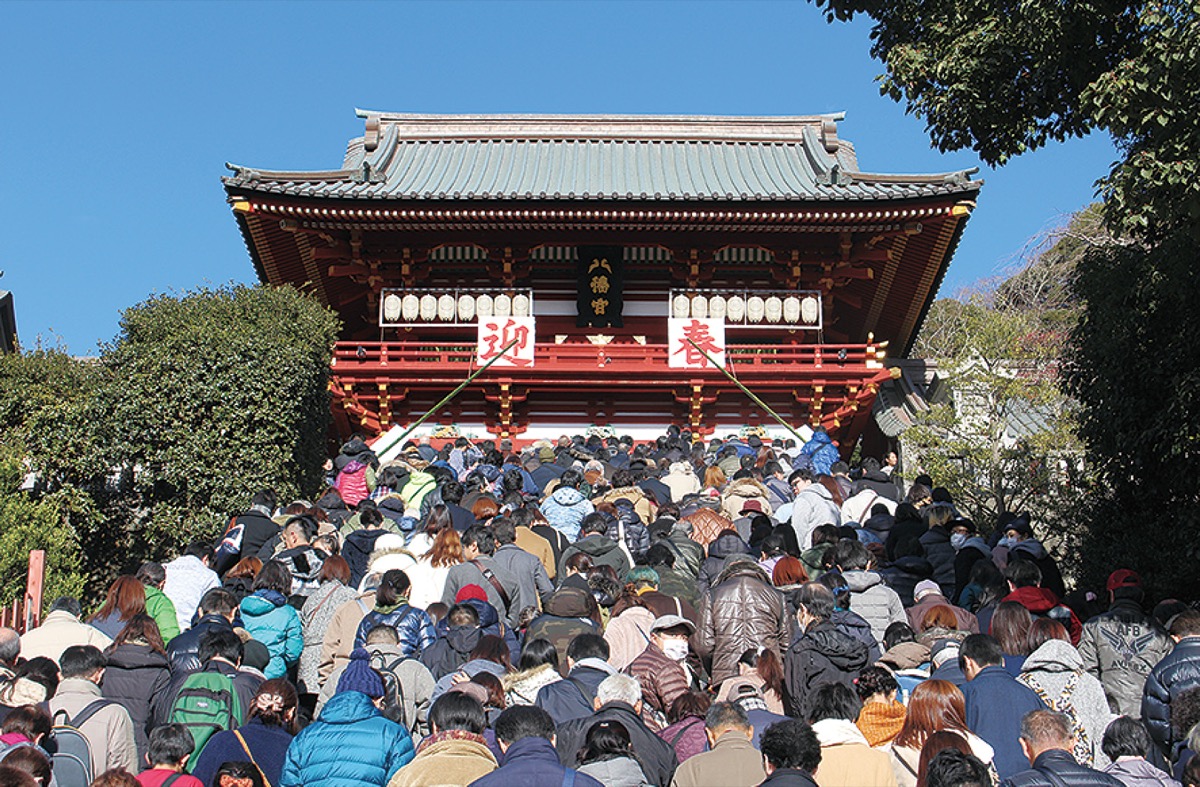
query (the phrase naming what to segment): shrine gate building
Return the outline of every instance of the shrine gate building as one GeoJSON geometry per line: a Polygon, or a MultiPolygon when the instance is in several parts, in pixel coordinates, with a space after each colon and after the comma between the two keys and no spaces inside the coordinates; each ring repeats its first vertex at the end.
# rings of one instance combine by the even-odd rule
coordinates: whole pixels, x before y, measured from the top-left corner
{"type": "Polygon", "coordinates": [[[493,365],[429,421],[430,427],[457,425],[510,438],[610,424],[619,432],[674,423],[705,435],[775,422],[717,369],[673,367],[668,335],[672,317],[723,323],[726,368],[793,425],[824,425],[847,453],[870,423],[879,387],[899,375],[892,359],[906,357],[972,210],[981,184],[966,171],[916,176],[861,172],[854,147],[837,133],[841,114],[791,117],[515,116],[397,114],[359,110],[365,134],[351,139],[338,170],[283,172],[231,165],[224,187],[261,281],[306,289],[339,313],[346,327],[335,348],[331,387],[338,431],[374,434],[414,421],[477,368],[478,321],[533,317],[537,328],[522,348],[532,365],[493,365]]]}

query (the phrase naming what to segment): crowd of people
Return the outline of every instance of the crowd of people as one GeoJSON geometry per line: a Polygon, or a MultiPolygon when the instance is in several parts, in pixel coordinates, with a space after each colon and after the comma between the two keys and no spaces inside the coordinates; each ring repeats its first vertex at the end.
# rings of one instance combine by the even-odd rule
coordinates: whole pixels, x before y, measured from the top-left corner
{"type": "Polygon", "coordinates": [[[327,488],[317,500],[279,501],[270,489],[257,492],[211,544],[193,543],[179,557],[115,578],[101,604],[57,598],[39,626],[23,634],[0,629],[0,786],[117,787],[436,787],[450,785],[485,787],[794,787],[1200,787],[1200,612],[1178,599],[1146,599],[1137,573],[1114,565],[1105,588],[1070,588],[1027,515],[1007,514],[981,528],[958,511],[950,494],[925,475],[901,479],[894,453],[850,469],[822,429],[805,443],[737,436],[705,442],[673,427],[655,442],[566,436],[516,449],[507,441],[416,441],[384,464],[357,436],[327,465],[327,488]]]}

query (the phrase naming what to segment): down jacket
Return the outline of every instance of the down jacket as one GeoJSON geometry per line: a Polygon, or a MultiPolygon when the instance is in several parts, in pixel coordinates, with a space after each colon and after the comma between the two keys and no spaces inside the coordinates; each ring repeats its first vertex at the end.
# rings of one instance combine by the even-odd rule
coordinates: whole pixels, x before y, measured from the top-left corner
{"type": "Polygon", "coordinates": [[[395,629],[398,636],[398,647],[407,657],[416,657],[434,642],[436,636],[433,622],[425,611],[403,602],[397,606],[386,610],[377,608],[368,613],[359,624],[354,641],[354,648],[364,647],[367,635],[372,628],[381,625],[389,626],[395,629]]]}
{"type": "Polygon", "coordinates": [[[726,558],[731,555],[738,554],[753,554],[750,546],[735,533],[727,533],[708,544],[708,556],[701,565],[697,583],[698,590],[701,597],[707,594],[716,581],[724,567],[726,558]]]}
{"type": "Polygon", "coordinates": [[[1171,756],[1173,746],[1177,740],[1172,730],[1170,709],[1172,702],[1183,692],[1200,686],[1200,636],[1189,636],[1180,640],[1172,651],[1153,668],[1146,680],[1141,710],[1143,720],[1154,741],[1167,756],[1171,756]]]}
{"type": "Polygon", "coordinates": [[[702,485],[690,462],[681,461],[670,464],[667,474],[662,478],[662,482],[669,487],[674,502],[678,502],[686,495],[700,493],[702,485]]]}
{"type": "Polygon", "coordinates": [[[627,672],[641,683],[643,704],[646,708],[642,715],[649,728],[656,732],[666,726],[666,714],[676,699],[690,689],[691,683],[687,669],[678,662],[672,660],[652,641],[628,666],[627,672]]]}
{"type": "Polygon", "coordinates": [[[627,499],[643,522],[654,522],[657,505],[647,493],[639,487],[635,486],[626,487],[612,488],[602,496],[594,499],[594,503],[606,502],[613,503],[621,499],[627,499]]]}
{"type": "Polygon", "coordinates": [[[578,540],[580,532],[580,525],[584,517],[594,512],[594,505],[580,492],[572,487],[560,486],[546,498],[541,505],[541,512],[552,526],[572,541],[578,540]]]}
{"type": "Polygon", "coordinates": [[[348,691],[336,694],[325,706],[317,720],[299,733],[288,748],[279,787],[302,787],[319,784],[323,787],[359,787],[366,785],[384,787],[395,773],[415,757],[414,748],[409,732],[400,725],[385,718],[367,695],[360,692],[348,691]]]}
{"type": "Polygon", "coordinates": [[[254,638],[266,646],[271,658],[263,672],[267,679],[284,677],[290,667],[298,662],[304,646],[301,622],[296,610],[286,603],[284,596],[276,591],[261,590],[243,600],[240,608],[245,630],[254,638]]]}
{"type": "Polygon", "coordinates": [[[139,759],[143,759],[148,749],[148,734],[154,715],[155,703],[163,696],[170,681],[170,672],[167,658],[146,645],[129,642],[112,648],[108,655],[108,662],[101,686],[101,691],[105,698],[116,700],[129,712],[139,759]]]}
{"type": "Polygon", "coordinates": [[[851,610],[866,620],[870,625],[876,640],[882,643],[885,631],[891,623],[900,622],[907,623],[907,618],[899,596],[885,584],[882,575],[872,571],[851,570],[843,573],[851,592],[851,610]]]}
{"type": "Polygon", "coordinates": [[[1084,669],[1100,680],[1113,713],[1140,719],[1143,691],[1147,677],[1156,664],[1171,652],[1173,642],[1154,619],[1144,613],[1137,602],[1130,600],[1117,600],[1108,611],[1084,623],[1079,649],[1084,669]]]}
{"type": "Polygon", "coordinates": [[[809,625],[806,631],[792,643],[785,657],[784,669],[789,705],[789,715],[803,719],[809,718],[816,690],[824,685],[838,682],[853,689],[853,681],[861,670],[867,666],[868,651],[865,644],[839,630],[830,621],[818,621],[809,625]]]}
{"type": "Polygon", "coordinates": [[[754,563],[735,562],[720,573],[711,592],[701,598],[696,648],[700,656],[712,658],[711,676],[715,685],[738,674],[738,659],[745,650],[761,647],[772,649],[781,657],[789,640],[789,628],[787,606],[783,593],[773,587],[764,571],[754,563]]]}
{"type": "Polygon", "coordinates": [[[1100,682],[1093,676],[1083,670],[1083,663],[1078,651],[1067,642],[1053,639],[1040,646],[1025,660],[1018,680],[1035,691],[1051,709],[1068,714],[1076,724],[1076,744],[1074,753],[1078,761],[1091,767],[1102,768],[1110,763],[1101,749],[1101,741],[1112,716],[1100,682]]]}
{"type": "Polygon", "coordinates": [[[821,432],[816,432],[811,439],[801,448],[801,454],[809,457],[812,463],[813,473],[821,475],[830,475],[832,465],[840,459],[839,453],[828,434],[821,432]]]}
{"type": "Polygon", "coordinates": [[[746,502],[750,500],[756,500],[760,502],[763,508],[763,513],[770,517],[774,509],[769,501],[770,493],[764,485],[751,478],[743,478],[729,482],[722,497],[722,514],[732,521],[742,516],[741,512],[746,502]]]}

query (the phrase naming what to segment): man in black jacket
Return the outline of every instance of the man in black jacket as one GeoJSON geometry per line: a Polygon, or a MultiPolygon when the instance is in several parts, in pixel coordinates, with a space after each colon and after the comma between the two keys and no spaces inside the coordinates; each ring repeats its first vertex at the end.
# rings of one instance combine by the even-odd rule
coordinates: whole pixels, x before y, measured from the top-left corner
{"type": "Polygon", "coordinates": [[[574,637],[568,646],[566,656],[568,671],[566,679],[543,686],[539,691],[534,704],[548,712],[559,726],[576,719],[590,717],[594,710],[594,701],[599,684],[615,672],[607,662],[610,655],[610,646],[600,635],[584,633],[574,637]]]}
{"type": "Polygon", "coordinates": [[[167,650],[172,675],[182,675],[199,670],[203,664],[199,655],[201,639],[205,633],[215,630],[233,631],[232,622],[235,618],[238,607],[237,601],[230,592],[221,588],[212,588],[202,597],[198,609],[199,619],[195,626],[173,638],[168,645],[167,650]]]}
{"type": "MultiPolygon", "coordinates": [[[[249,510],[237,517],[233,525],[243,527],[239,560],[249,557],[257,556],[262,547],[277,536],[280,530],[279,525],[271,518],[277,503],[275,493],[271,490],[263,490],[254,494],[251,500],[249,510]]],[[[222,573],[231,566],[218,567],[218,573],[222,573]]]]}
{"type": "Polygon", "coordinates": [[[1025,715],[1021,722],[1020,745],[1031,765],[1031,769],[1015,774],[1002,782],[1002,787],[1121,787],[1122,782],[1110,775],[1079,764],[1071,753],[1074,747],[1073,724],[1069,716],[1055,711],[1035,710],[1025,715]]]}
{"type": "Polygon", "coordinates": [[[759,743],[768,777],[759,787],[816,787],[817,783],[812,775],[817,769],[821,760],[821,747],[814,730],[805,722],[795,718],[770,725],[764,732],[759,743]]]}
{"type": "Polygon", "coordinates": [[[615,674],[606,678],[599,684],[593,704],[595,713],[590,716],[573,720],[558,726],[556,747],[561,763],[572,768],[578,763],[577,754],[585,742],[587,731],[595,724],[602,721],[616,721],[623,725],[629,734],[633,749],[637,754],[647,781],[655,787],[668,787],[677,764],[677,757],[672,747],[648,728],[641,719],[642,702],[640,685],[636,679],[624,674],[615,674]]]}
{"type": "Polygon", "coordinates": [[[835,607],[835,600],[831,590],[819,583],[807,583],[796,592],[795,602],[797,606],[796,619],[801,633],[793,642],[785,655],[784,663],[785,679],[789,697],[789,715],[801,718],[808,718],[816,688],[833,683],[841,683],[852,688],[854,679],[867,664],[868,647],[862,642],[839,630],[830,620],[835,607]]]}
{"type": "Polygon", "coordinates": [[[1179,733],[1171,723],[1171,707],[1184,691],[1200,687],[1200,611],[1187,610],[1178,614],[1170,621],[1169,634],[1176,644],[1172,651],[1160,660],[1151,671],[1145,683],[1142,704],[1142,716],[1151,736],[1164,754],[1170,756],[1174,755],[1179,733]]]}

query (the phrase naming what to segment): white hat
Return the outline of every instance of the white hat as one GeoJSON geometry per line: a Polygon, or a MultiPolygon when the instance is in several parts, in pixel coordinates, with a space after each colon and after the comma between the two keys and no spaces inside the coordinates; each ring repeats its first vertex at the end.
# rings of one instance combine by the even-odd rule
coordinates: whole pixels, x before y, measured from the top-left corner
{"type": "Polygon", "coordinates": [[[931,580],[923,580],[917,583],[914,589],[914,600],[919,600],[926,595],[933,593],[941,593],[940,586],[935,582],[931,580]]]}

